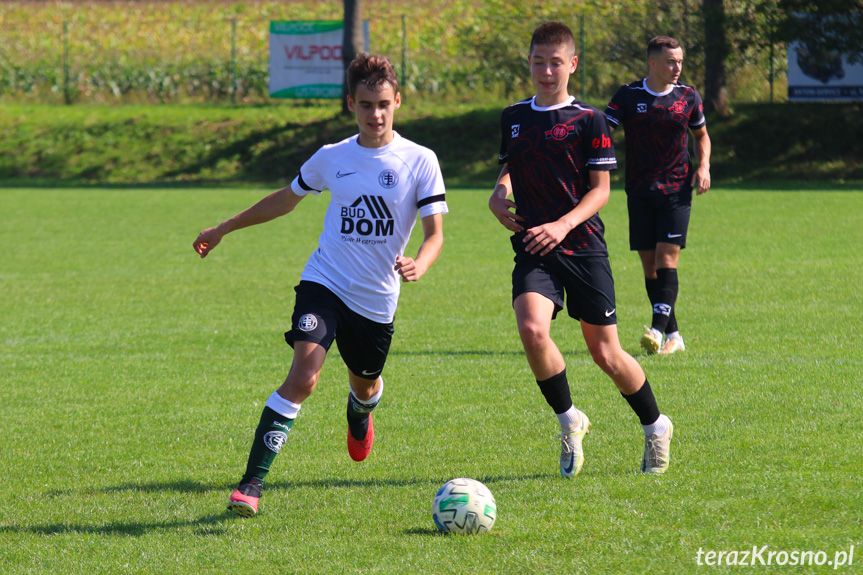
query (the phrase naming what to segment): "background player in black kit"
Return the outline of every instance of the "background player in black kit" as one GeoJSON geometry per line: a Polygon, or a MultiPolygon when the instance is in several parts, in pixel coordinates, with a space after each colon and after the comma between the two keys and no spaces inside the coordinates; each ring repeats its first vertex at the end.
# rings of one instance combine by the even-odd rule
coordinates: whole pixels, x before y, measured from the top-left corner
{"type": "Polygon", "coordinates": [[[641,470],[647,473],[663,473],[668,465],[673,427],[670,420],[659,412],[651,387],[637,361],[620,347],[616,325],[614,286],[598,210],[606,204],[610,193],[609,171],[616,168],[611,132],[604,113],[569,96],[566,84],[578,65],[572,33],[564,24],[548,21],[533,32],[528,59],[536,96],[505,108],[501,119],[502,135],[500,162],[504,165],[488,205],[501,224],[514,233],[511,239],[516,256],[513,274],[513,303],[519,332],[531,370],[543,395],[557,416],[561,429],[560,473],[565,477],[577,476],[583,464],[582,441],[590,426],[589,418],[573,405],[563,356],[550,336],[551,322],[566,303],[568,315],[580,322],[583,335],[594,361],[611,378],[639,418],[645,432],[645,449],[641,470]],[[513,193],[515,202],[506,199],[513,193]]]}
{"type": "Polygon", "coordinates": [[[701,97],[696,89],[678,82],[683,62],[683,52],[677,40],[666,36],[657,36],[649,41],[647,49],[649,73],[646,78],[620,88],[605,110],[612,128],[622,124],[625,130],[626,166],[625,188],[627,193],[630,229],[630,248],[639,253],[643,268],[647,293],[653,308],[651,328],[646,326],[641,343],[648,353],[672,353],[686,349],[676,320],[675,309],[679,286],[677,272],[680,250],[685,247],[691,208],[693,187],[700,196],[710,188],[710,161],[711,143],[707,132],[701,97]],[[688,148],[688,130],[694,135],[699,161],[698,169],[694,172],[688,148]]]}

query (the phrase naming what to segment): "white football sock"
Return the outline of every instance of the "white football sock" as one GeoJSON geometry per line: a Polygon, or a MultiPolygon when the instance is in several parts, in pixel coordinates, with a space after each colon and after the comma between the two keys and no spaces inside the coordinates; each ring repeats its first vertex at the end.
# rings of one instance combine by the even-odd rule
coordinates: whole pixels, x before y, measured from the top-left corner
{"type": "Polygon", "coordinates": [[[556,414],[563,432],[577,428],[581,422],[581,412],[572,405],[567,411],[561,414],[556,414]]]}
{"type": "Polygon", "coordinates": [[[643,425],[644,432],[646,436],[654,435],[661,436],[665,434],[668,428],[668,420],[666,416],[660,415],[658,419],[652,424],[648,425],[643,425]]]}
{"type": "Polygon", "coordinates": [[[281,397],[275,390],[267,401],[266,406],[284,417],[291,419],[295,419],[297,416],[301,406],[281,397]]]}
{"type": "Polygon", "coordinates": [[[384,388],[384,381],[381,376],[380,381],[380,387],[377,393],[373,396],[367,400],[360,400],[352,388],[350,388],[351,392],[355,401],[364,407],[372,409],[377,406],[380,401],[384,388]]]}

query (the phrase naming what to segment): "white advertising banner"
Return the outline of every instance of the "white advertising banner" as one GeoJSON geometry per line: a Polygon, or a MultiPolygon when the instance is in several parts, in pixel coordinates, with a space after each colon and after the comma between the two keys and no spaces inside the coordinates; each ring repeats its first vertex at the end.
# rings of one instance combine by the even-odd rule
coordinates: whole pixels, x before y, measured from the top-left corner
{"type": "MultiPolygon", "coordinates": [[[[270,26],[269,95],[273,98],[341,98],[344,75],[342,56],[343,21],[271,21],[270,26]]],[[[363,27],[366,51],[368,48],[368,21],[363,21],[363,27]]]]}
{"type": "Polygon", "coordinates": [[[845,56],[837,52],[824,53],[809,49],[806,44],[796,42],[788,45],[788,100],[793,101],[863,101],[863,62],[849,63],[845,56]]]}

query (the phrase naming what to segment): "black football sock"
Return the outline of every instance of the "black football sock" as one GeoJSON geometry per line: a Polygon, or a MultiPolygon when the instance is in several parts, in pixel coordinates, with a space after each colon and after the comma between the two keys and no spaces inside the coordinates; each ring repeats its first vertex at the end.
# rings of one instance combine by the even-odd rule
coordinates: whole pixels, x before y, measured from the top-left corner
{"type": "Polygon", "coordinates": [[[246,471],[240,483],[247,483],[251,478],[256,478],[262,481],[267,474],[274,459],[286,441],[294,420],[283,416],[266,405],[262,412],[259,424],[256,430],[247,465],[246,471]]]}
{"type": "Polygon", "coordinates": [[[646,290],[651,306],[651,307],[657,303],[657,294],[656,292],[658,284],[658,278],[645,278],[645,284],[646,290]]]}
{"type": "Polygon", "coordinates": [[[374,404],[362,403],[350,392],[347,407],[347,419],[350,433],[353,438],[359,441],[364,440],[368,432],[369,422],[369,415],[373,409],[377,406],[377,401],[374,404]]]}
{"type": "Polygon", "coordinates": [[[562,372],[543,381],[536,380],[538,385],[547,402],[556,414],[562,414],[568,411],[573,405],[565,368],[562,372]]]}
{"type": "Polygon", "coordinates": [[[642,425],[649,425],[654,423],[659,417],[660,413],[657,406],[656,401],[649,382],[645,380],[641,388],[633,394],[629,395],[621,394],[626,400],[638,417],[642,425]]]}
{"type": "MultiPolygon", "coordinates": [[[[651,306],[657,302],[656,290],[658,282],[658,278],[653,278],[651,279],[645,278],[645,284],[651,306]]],[[[672,310],[665,328],[665,333],[668,334],[679,331],[679,330],[674,309],[672,307],[672,310]]]]}
{"type": "Polygon", "coordinates": [[[669,320],[674,308],[678,293],[678,278],[677,269],[671,268],[656,269],[657,275],[657,284],[655,288],[656,300],[653,304],[653,310],[652,327],[662,333],[666,333],[669,320]]]}
{"type": "Polygon", "coordinates": [[[672,308],[672,311],[665,329],[665,334],[671,334],[679,331],[679,329],[676,318],[675,312],[672,308]]]}

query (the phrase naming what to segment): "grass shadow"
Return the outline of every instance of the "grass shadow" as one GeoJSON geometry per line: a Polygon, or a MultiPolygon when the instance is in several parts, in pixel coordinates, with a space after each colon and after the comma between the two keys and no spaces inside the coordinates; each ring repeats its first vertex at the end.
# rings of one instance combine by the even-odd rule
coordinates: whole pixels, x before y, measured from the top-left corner
{"type": "MultiPolygon", "coordinates": [[[[226,520],[241,519],[226,510],[195,519],[145,522],[137,521],[130,522],[114,521],[103,523],[91,523],[59,522],[32,526],[0,525],[0,533],[20,533],[38,535],[97,535],[131,537],[140,537],[155,531],[194,528],[196,534],[209,536],[225,534],[229,531],[223,525],[226,520]]],[[[338,479],[320,479],[304,481],[280,481],[266,484],[269,491],[285,491],[291,488],[305,488],[324,489],[421,486],[425,489],[433,489],[452,478],[442,476],[429,478],[348,480],[338,479]]],[[[226,494],[236,486],[232,484],[206,484],[189,480],[174,482],[155,482],[139,484],[124,484],[102,488],[79,490],[53,491],[45,493],[47,497],[70,496],[85,496],[98,493],[111,494],[126,492],[152,492],[205,493],[223,490],[226,494]]],[[[549,479],[553,474],[535,474],[523,476],[483,476],[476,479],[490,486],[502,482],[523,482],[549,479]]],[[[437,529],[416,527],[405,531],[406,535],[443,536],[437,529]]]]}
{"type": "Polygon", "coordinates": [[[226,511],[217,514],[212,514],[197,519],[156,522],[110,522],[102,524],[64,523],[53,523],[40,526],[22,527],[11,525],[0,525],[0,533],[25,533],[39,535],[61,535],[65,534],[86,535],[99,535],[137,537],[143,536],[153,531],[189,527],[196,527],[201,534],[212,535],[224,534],[228,531],[223,528],[212,529],[208,527],[218,525],[227,520],[237,516],[226,511]],[[209,528],[201,530],[204,526],[209,528]]]}

